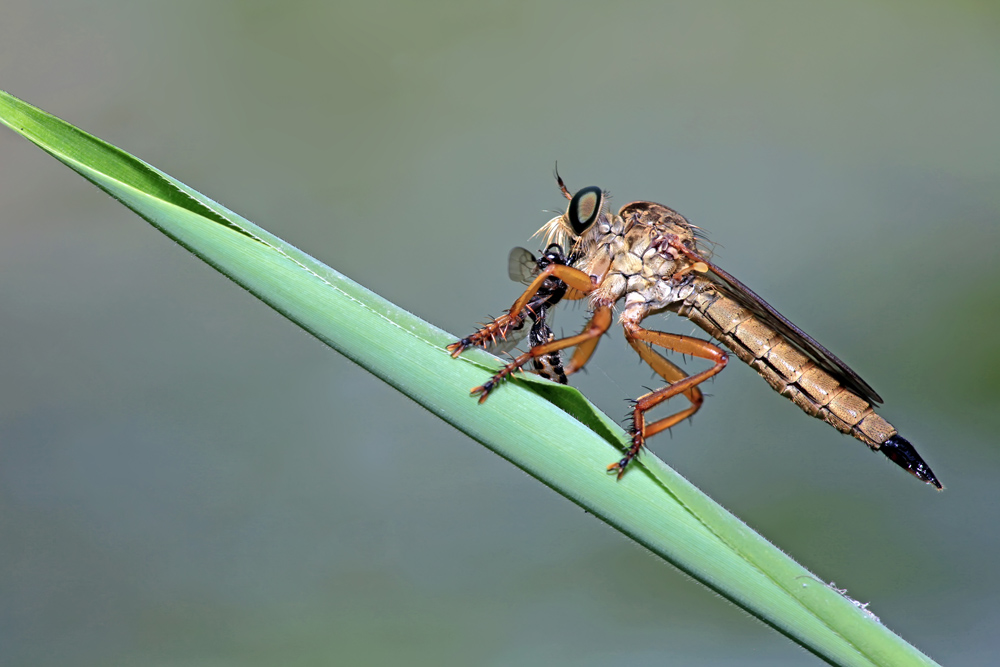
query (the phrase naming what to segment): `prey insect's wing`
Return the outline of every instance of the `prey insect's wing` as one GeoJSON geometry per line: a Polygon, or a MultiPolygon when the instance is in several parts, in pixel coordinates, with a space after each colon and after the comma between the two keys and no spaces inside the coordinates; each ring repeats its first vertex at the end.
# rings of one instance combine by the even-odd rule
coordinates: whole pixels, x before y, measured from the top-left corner
{"type": "Polygon", "coordinates": [[[884,401],[867,382],[830,351],[783,316],[747,286],[727,272],[701,257],[698,258],[708,266],[713,275],[709,276],[718,286],[721,291],[748,309],[764,322],[775,329],[802,352],[811,358],[818,366],[838,380],[844,387],[873,404],[879,404],[884,401]]]}
{"type": "MultiPolygon", "coordinates": [[[[534,347],[550,342],[554,337],[551,327],[554,316],[553,306],[562,298],[566,291],[566,285],[555,277],[547,279],[532,301],[528,304],[529,317],[532,323],[529,329],[524,323],[519,329],[514,330],[498,347],[501,351],[510,351],[524,338],[525,330],[528,330],[528,346],[534,347]]],[[[554,253],[552,246],[538,259],[524,247],[515,247],[510,252],[508,258],[508,275],[512,281],[528,285],[535,279],[546,264],[554,262],[563,263],[564,259],[560,248],[554,253]]],[[[554,352],[542,359],[533,360],[534,371],[546,378],[566,384],[566,376],[562,367],[560,352],[554,352]]]]}
{"type": "Polygon", "coordinates": [[[510,252],[508,259],[508,275],[512,281],[525,284],[529,284],[539,274],[538,262],[534,255],[529,251],[522,247],[515,247],[510,252]]]}
{"type": "MultiPolygon", "coordinates": [[[[508,259],[508,275],[512,281],[524,284],[529,284],[539,274],[538,261],[532,253],[523,247],[515,247],[510,252],[508,259]]],[[[517,347],[531,327],[523,322],[520,327],[510,330],[506,338],[495,345],[495,349],[500,352],[509,352],[517,347]]]]}

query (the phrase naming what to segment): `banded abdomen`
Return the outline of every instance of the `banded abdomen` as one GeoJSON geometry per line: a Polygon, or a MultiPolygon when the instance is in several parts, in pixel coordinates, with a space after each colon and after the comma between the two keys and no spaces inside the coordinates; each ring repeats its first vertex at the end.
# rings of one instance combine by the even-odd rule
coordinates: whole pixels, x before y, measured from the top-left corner
{"type": "Polygon", "coordinates": [[[838,430],[854,437],[877,450],[898,431],[875,411],[869,402],[843,386],[839,380],[794,345],[782,334],[749,309],[719,291],[712,281],[698,277],[694,292],[673,310],[688,318],[732,351],[736,356],[756,370],[774,389],[797,405],[808,414],[823,420],[838,430]]]}

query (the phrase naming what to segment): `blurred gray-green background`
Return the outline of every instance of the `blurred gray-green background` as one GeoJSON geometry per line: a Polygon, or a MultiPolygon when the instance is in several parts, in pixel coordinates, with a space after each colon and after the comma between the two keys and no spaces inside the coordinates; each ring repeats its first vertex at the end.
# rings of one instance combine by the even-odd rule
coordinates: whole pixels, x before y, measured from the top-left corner
{"type": "MultiPolygon", "coordinates": [[[[882,413],[913,441],[948,488],[940,494],[795,407],[737,362],[707,388],[712,397],[694,421],[652,441],[657,453],[785,551],[872,608],[885,624],[946,665],[995,665],[1000,623],[1000,354],[1000,8],[991,2],[358,2],[10,2],[0,23],[0,87],[138,155],[455,335],[508,306],[519,290],[506,276],[506,256],[564,204],[551,176],[555,160],[572,189],[595,184],[612,190],[616,204],[648,198],[679,209],[717,241],[716,260],[858,370],[887,400],[882,413]]],[[[26,141],[0,131],[0,662],[6,665],[469,664],[496,665],[811,665],[817,658],[688,579],[307,336],[26,141]]],[[[615,418],[653,380],[614,330],[576,385],[615,418]]],[[[689,334],[693,326],[675,318],[654,326],[689,334]]],[[[568,330],[583,314],[573,308],[556,323],[568,330]]]]}

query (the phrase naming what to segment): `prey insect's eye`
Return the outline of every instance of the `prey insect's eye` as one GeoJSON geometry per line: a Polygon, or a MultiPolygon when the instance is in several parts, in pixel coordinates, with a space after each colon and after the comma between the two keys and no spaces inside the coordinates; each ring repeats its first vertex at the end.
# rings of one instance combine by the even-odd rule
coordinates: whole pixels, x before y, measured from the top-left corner
{"type": "Polygon", "coordinates": [[[591,186],[579,190],[573,197],[568,207],[567,216],[574,232],[578,236],[582,234],[593,225],[600,213],[603,205],[603,192],[599,187],[591,186]]]}

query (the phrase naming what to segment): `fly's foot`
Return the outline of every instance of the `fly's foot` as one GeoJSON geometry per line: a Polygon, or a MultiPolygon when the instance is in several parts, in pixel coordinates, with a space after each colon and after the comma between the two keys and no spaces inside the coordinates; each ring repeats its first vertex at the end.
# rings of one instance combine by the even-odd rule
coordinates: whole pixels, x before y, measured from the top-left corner
{"type": "Polygon", "coordinates": [[[479,396],[478,404],[482,404],[486,401],[490,393],[494,390],[519,367],[515,364],[510,364],[502,369],[484,384],[474,388],[469,392],[472,396],[479,396]]]}
{"type": "Polygon", "coordinates": [[[496,326],[490,325],[481,329],[469,336],[448,345],[445,349],[450,352],[453,358],[457,358],[467,349],[475,347],[485,348],[490,345],[495,344],[498,338],[505,338],[506,329],[499,330],[496,326]]]}
{"type": "Polygon", "coordinates": [[[491,392],[498,386],[499,382],[496,378],[493,378],[482,385],[470,390],[470,394],[474,396],[479,396],[478,404],[481,404],[485,402],[491,392]]]}
{"type": "Polygon", "coordinates": [[[633,433],[632,444],[626,452],[624,457],[620,460],[608,466],[607,473],[617,473],[616,480],[620,480],[625,473],[625,469],[632,460],[637,458],[644,445],[644,439],[640,433],[633,433]]]}
{"type": "Polygon", "coordinates": [[[471,337],[468,337],[447,345],[446,350],[451,353],[452,358],[458,358],[464,350],[474,346],[475,344],[471,337]]]}
{"type": "Polygon", "coordinates": [[[637,456],[638,452],[634,454],[630,451],[622,459],[609,465],[607,469],[607,473],[616,473],[616,480],[620,480],[625,473],[626,468],[631,461],[637,456]]]}

